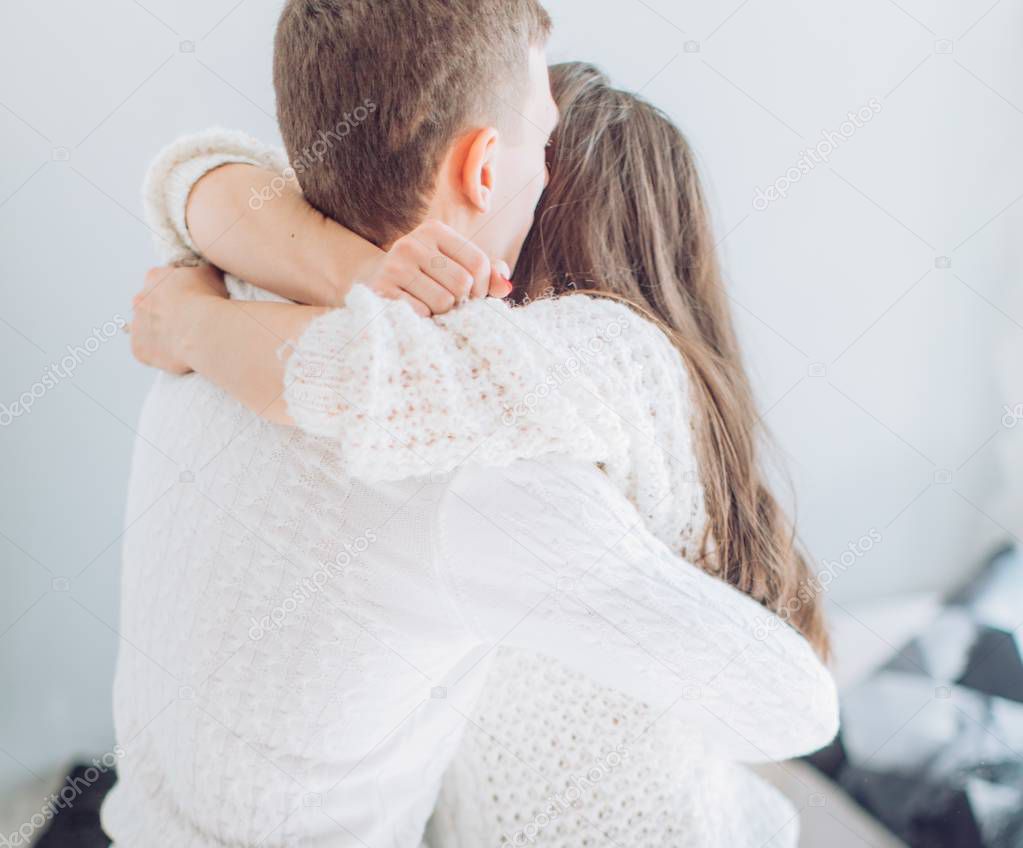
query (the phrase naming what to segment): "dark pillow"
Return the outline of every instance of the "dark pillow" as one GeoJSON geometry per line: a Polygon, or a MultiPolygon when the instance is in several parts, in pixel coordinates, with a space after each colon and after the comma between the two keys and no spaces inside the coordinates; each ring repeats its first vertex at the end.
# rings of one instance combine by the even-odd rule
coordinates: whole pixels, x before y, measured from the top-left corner
{"type": "Polygon", "coordinates": [[[1023,558],[1016,549],[999,552],[973,581],[951,598],[934,621],[888,663],[842,696],[842,729],[836,743],[809,759],[912,848],[1021,848],[1023,844],[1023,662],[1018,629],[1023,623],[1023,558]]]}
{"type": "Polygon", "coordinates": [[[70,805],[59,807],[57,813],[44,833],[34,844],[34,848],[108,848],[110,841],[101,829],[99,810],[103,800],[116,781],[116,774],[112,768],[102,773],[91,784],[88,780],[88,771],[96,771],[85,765],[75,765],[62,783],[81,788],[80,793],[70,805]]]}

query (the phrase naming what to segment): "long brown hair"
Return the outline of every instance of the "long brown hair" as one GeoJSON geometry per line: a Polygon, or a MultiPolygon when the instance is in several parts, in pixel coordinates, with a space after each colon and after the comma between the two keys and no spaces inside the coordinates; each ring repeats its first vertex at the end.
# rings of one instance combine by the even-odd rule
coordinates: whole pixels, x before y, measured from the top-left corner
{"type": "Polygon", "coordinates": [[[516,269],[519,300],[579,292],[621,299],[661,326],[680,352],[690,372],[696,404],[696,449],[708,516],[699,563],[793,624],[823,657],[828,655],[828,636],[807,560],[801,551],[791,524],[769,487],[758,456],[764,433],[743,364],[717,259],[709,217],[693,154],[684,136],[663,113],[634,94],[615,89],[598,69],[585,63],[567,63],[551,67],[552,88],[562,116],[548,155],[551,177],[516,269]]]}

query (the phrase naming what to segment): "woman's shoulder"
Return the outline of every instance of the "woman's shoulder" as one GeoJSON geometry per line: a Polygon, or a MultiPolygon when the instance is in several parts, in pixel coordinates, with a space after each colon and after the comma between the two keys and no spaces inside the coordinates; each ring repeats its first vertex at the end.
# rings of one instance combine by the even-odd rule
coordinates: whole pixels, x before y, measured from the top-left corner
{"type": "Polygon", "coordinates": [[[531,312],[554,332],[561,332],[563,338],[575,339],[580,336],[606,342],[621,342],[610,346],[610,353],[628,354],[632,359],[654,360],[662,359],[667,366],[676,367],[681,366],[681,358],[676,347],[663,328],[648,315],[627,301],[614,297],[579,292],[555,297],[539,298],[517,309],[531,312]]]}

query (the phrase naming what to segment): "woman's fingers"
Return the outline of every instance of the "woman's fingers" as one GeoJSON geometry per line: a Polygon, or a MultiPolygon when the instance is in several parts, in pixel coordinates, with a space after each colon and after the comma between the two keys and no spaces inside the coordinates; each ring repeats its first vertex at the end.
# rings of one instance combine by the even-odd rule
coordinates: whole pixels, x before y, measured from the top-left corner
{"type": "Polygon", "coordinates": [[[503,280],[508,268],[503,262],[493,263],[480,248],[440,221],[428,220],[393,244],[367,284],[381,296],[398,298],[402,292],[418,314],[438,315],[448,312],[468,297],[507,296],[512,288],[503,280]]]}
{"type": "MultiPolygon", "coordinates": [[[[439,251],[436,245],[425,241],[416,241],[413,248],[419,275],[412,274],[413,280],[420,276],[433,281],[451,294],[456,304],[469,296],[474,280],[470,272],[439,251]]],[[[401,287],[405,287],[404,280],[401,287]]]]}
{"type": "Polygon", "coordinates": [[[376,289],[378,295],[386,299],[398,301],[403,301],[409,304],[415,313],[423,317],[430,317],[432,314],[430,307],[413,294],[405,290],[403,286],[395,285],[388,285],[376,289]]]}
{"type": "Polygon", "coordinates": [[[454,296],[456,304],[469,298],[475,281],[470,273],[451,259],[436,251],[421,269],[425,275],[443,287],[454,296]]]}
{"type": "Polygon", "coordinates": [[[145,276],[143,290],[133,298],[133,314],[130,330],[133,355],[142,363],[175,373],[186,373],[189,369],[182,344],[189,319],[186,308],[195,298],[226,297],[226,292],[220,272],[210,266],[195,267],[163,267],[150,269],[145,276]]]}
{"type": "Polygon", "coordinates": [[[489,290],[489,296],[503,299],[509,296],[515,288],[510,279],[510,270],[507,264],[502,259],[492,263],[492,269],[489,290]]]}
{"type": "Polygon", "coordinates": [[[473,243],[467,240],[449,226],[438,221],[431,221],[421,226],[422,235],[429,239],[430,245],[439,253],[446,257],[470,275],[473,281],[469,296],[474,298],[485,297],[490,286],[491,264],[489,257],[473,243]]]}
{"type": "Polygon", "coordinates": [[[421,301],[402,290],[395,299],[402,300],[408,303],[415,312],[422,317],[427,318],[431,316],[431,311],[428,306],[421,301]]]}
{"type": "Polygon", "coordinates": [[[425,304],[432,314],[442,314],[448,312],[457,304],[459,299],[447,288],[432,278],[421,272],[400,284],[402,290],[425,304]]]}

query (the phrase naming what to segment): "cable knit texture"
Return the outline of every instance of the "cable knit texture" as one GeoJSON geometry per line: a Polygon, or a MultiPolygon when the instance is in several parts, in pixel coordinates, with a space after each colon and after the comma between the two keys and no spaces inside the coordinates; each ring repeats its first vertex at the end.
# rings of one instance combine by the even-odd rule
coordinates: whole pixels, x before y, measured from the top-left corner
{"type": "MultiPolygon", "coordinates": [[[[796,816],[785,800],[742,767],[724,760],[713,728],[724,720],[746,729],[761,758],[792,756],[829,740],[837,721],[833,684],[804,641],[783,628],[761,643],[750,635],[764,613],[751,600],[707,577],[681,621],[667,607],[659,619],[634,615],[639,608],[661,609],[679,591],[670,568],[689,575],[684,561],[640,580],[644,563],[662,561],[665,551],[691,555],[706,518],[692,442],[692,412],[684,364],[660,331],[619,303],[577,295],[515,308],[494,300],[477,301],[434,321],[419,318],[404,304],[381,300],[363,286],[354,288],[343,309],[325,314],[287,351],[287,398],[292,416],[314,439],[256,423],[277,446],[261,476],[303,477],[312,502],[328,503],[336,479],[402,487],[410,475],[430,475],[443,486],[464,479],[464,463],[506,467],[522,459],[563,456],[601,465],[614,485],[636,508],[643,523],[613,534],[587,524],[587,493],[581,477],[540,472],[509,478],[529,503],[541,502],[552,516],[568,510],[544,545],[556,549],[572,524],[583,530],[567,547],[577,557],[597,559],[622,541],[621,561],[603,576],[627,602],[599,611],[620,625],[640,650],[635,664],[653,675],[666,662],[680,687],[674,705],[654,688],[646,706],[603,673],[559,652],[541,638],[527,651],[498,649],[481,701],[465,709],[471,721],[444,779],[430,831],[431,848],[462,848],[529,843],[559,848],[615,841],[628,846],[794,846],[796,816]],[[734,713],[708,720],[707,704],[734,713]],[[586,540],[608,540],[597,551],[586,540]]],[[[209,169],[233,160],[283,168],[282,155],[240,134],[215,131],[180,140],[158,157],[147,182],[146,210],[168,260],[193,255],[183,216],[192,184],[209,169]]],[[[480,596],[465,597],[456,568],[445,585],[457,594],[442,603],[473,632],[492,617],[480,596]]],[[[284,690],[274,719],[298,731],[311,706],[284,690]]],[[[400,640],[402,627],[380,607],[341,608],[400,640]]],[[[600,628],[591,609],[572,625],[592,631],[593,657],[619,637],[600,628]]],[[[246,777],[245,763],[222,745],[216,751],[222,769],[246,777]]],[[[304,531],[299,514],[289,545],[330,547],[304,531]]],[[[166,778],[136,762],[138,784],[155,788],[166,778]]],[[[324,512],[346,527],[355,504],[349,492],[342,509],[324,512]]],[[[264,296],[239,281],[228,281],[234,297],[264,296]]],[[[311,684],[298,673],[287,685],[312,696],[311,684]]],[[[235,680],[237,702],[254,696],[245,680],[235,680]]],[[[119,705],[136,685],[119,675],[119,705]]],[[[240,499],[271,497],[256,487],[233,494],[240,499]]],[[[203,604],[196,612],[212,628],[218,616],[203,604]]],[[[515,541],[544,535],[537,528],[521,527],[515,541]]],[[[561,577],[540,574],[557,599],[561,577]]],[[[209,397],[205,404],[211,411],[234,403],[209,397]]],[[[284,828],[275,838],[299,837],[300,830],[284,828]]],[[[373,581],[372,573],[357,568],[355,580],[373,581]]],[[[458,735],[450,724],[443,737],[453,745],[458,735]]],[[[255,580],[264,564],[255,560],[250,571],[255,580]]],[[[431,764],[443,766],[443,746],[431,764]]],[[[497,540],[488,550],[514,544],[497,540]]],[[[192,546],[193,556],[213,556],[192,546]]],[[[486,498],[485,485],[472,506],[486,498]]]]}
{"type": "Polygon", "coordinates": [[[347,468],[355,478],[388,480],[453,470],[467,460],[497,467],[522,459],[561,454],[600,463],[613,482],[642,512],[650,530],[672,547],[684,552],[704,523],[703,500],[692,443],[691,405],[681,357],[661,331],[620,302],[580,295],[541,300],[519,308],[495,299],[477,300],[434,320],[422,320],[406,303],[383,300],[363,286],[354,287],[344,306],[313,321],[289,359],[286,374],[288,411],[302,429],[342,441],[347,468]]]}
{"type": "Polygon", "coordinates": [[[797,844],[798,815],[778,792],[744,767],[708,752],[700,737],[654,714],[649,708],[613,689],[598,686],[555,660],[522,652],[501,651],[495,659],[483,695],[447,774],[428,835],[429,845],[465,848],[483,845],[603,846],[616,845],[643,848],[682,846],[725,848],[779,848],[797,844]]]}

